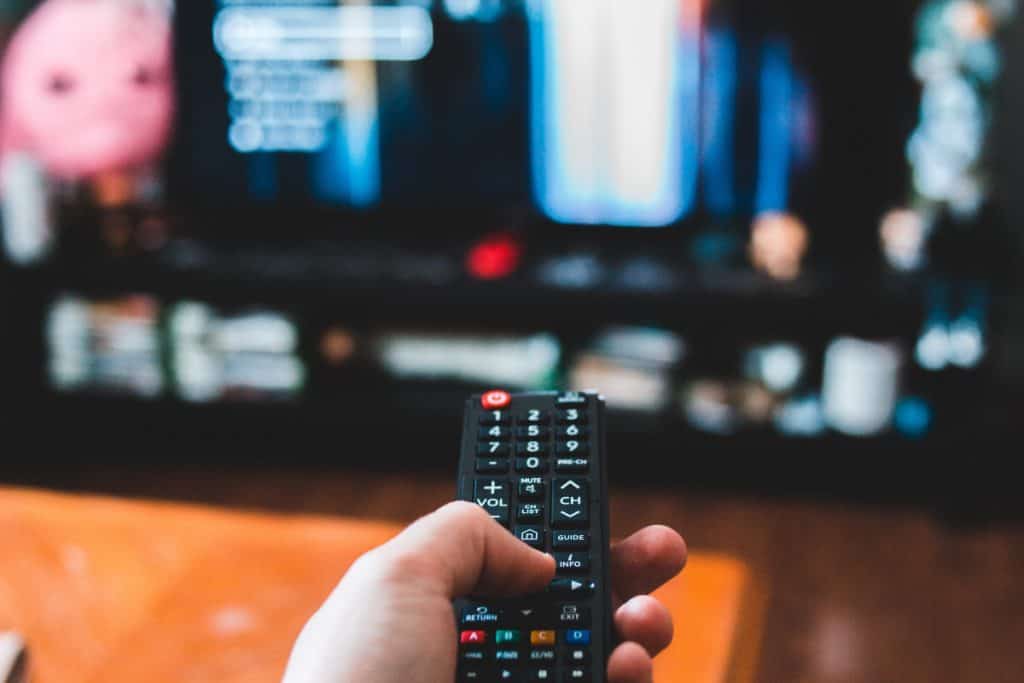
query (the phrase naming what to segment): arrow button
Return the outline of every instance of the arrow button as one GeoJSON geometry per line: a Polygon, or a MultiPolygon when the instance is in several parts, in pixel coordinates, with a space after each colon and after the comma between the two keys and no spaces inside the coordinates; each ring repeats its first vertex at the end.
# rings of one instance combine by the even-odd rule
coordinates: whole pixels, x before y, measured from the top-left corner
{"type": "Polygon", "coordinates": [[[585,527],[589,525],[589,507],[588,484],[587,480],[582,478],[557,478],[553,481],[551,500],[551,525],[557,527],[585,527]]]}
{"type": "Polygon", "coordinates": [[[550,591],[557,593],[588,594],[592,593],[595,589],[596,585],[594,581],[590,580],[581,580],[566,578],[557,578],[550,583],[550,591]]]}

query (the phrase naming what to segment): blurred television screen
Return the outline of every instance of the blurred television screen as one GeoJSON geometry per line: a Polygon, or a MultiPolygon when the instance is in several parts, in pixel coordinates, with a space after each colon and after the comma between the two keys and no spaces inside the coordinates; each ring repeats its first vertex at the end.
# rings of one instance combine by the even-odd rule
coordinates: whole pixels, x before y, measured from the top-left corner
{"type": "Polygon", "coordinates": [[[190,404],[247,401],[325,405],[369,385],[473,388],[596,388],[616,411],[719,436],[747,431],[788,436],[921,437],[956,423],[976,385],[943,383],[948,377],[999,380],[991,366],[1018,347],[1000,336],[1013,257],[1004,245],[1016,229],[1000,215],[998,188],[1015,187],[1016,177],[994,163],[1002,99],[1016,67],[1004,35],[1020,19],[1011,0],[914,0],[825,3],[808,0],[587,0],[9,0],[0,5],[0,287],[21,288],[5,310],[0,343],[41,353],[37,369],[14,367],[24,383],[58,392],[172,398],[190,404]]]}

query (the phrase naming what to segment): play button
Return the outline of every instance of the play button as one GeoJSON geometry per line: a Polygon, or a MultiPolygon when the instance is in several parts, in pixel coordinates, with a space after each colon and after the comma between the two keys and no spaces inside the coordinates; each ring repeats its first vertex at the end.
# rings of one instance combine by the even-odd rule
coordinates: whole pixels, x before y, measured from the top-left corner
{"type": "Polygon", "coordinates": [[[592,581],[560,578],[552,581],[550,585],[550,591],[558,593],[588,594],[594,591],[596,582],[592,581]]]}

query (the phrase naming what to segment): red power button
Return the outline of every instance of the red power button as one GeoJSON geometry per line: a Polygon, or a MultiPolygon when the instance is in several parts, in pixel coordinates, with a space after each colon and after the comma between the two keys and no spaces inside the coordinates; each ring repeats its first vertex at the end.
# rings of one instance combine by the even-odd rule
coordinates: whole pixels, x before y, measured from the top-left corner
{"type": "Polygon", "coordinates": [[[500,409],[510,405],[511,397],[509,393],[501,390],[492,390],[483,394],[481,398],[481,405],[486,410],[500,409]]]}

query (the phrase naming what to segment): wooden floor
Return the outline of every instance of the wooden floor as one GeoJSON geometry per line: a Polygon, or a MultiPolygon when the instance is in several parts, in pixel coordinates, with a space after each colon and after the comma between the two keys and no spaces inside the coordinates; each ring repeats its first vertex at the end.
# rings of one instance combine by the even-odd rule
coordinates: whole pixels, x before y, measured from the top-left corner
{"type": "MultiPolygon", "coordinates": [[[[725,551],[743,558],[756,568],[771,594],[758,680],[769,682],[997,683],[1024,680],[1024,524],[1000,523],[965,531],[948,528],[925,511],[907,508],[765,500],[665,490],[651,491],[616,487],[612,508],[613,533],[619,536],[647,523],[666,523],[682,531],[693,549],[725,551]]],[[[452,481],[421,474],[415,477],[351,471],[251,469],[102,469],[18,478],[23,482],[67,489],[202,502],[254,508],[353,515],[409,521],[452,498],[452,481]]]]}

